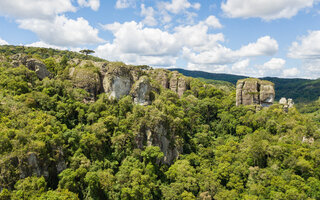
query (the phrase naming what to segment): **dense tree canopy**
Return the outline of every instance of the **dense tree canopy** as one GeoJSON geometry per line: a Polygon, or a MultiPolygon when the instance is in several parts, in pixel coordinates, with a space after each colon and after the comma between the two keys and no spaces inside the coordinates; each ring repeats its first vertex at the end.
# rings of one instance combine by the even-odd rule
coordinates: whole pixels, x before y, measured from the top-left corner
{"type": "MultiPolygon", "coordinates": [[[[110,99],[106,93],[99,94],[94,101],[84,101],[89,95],[85,89],[77,88],[68,74],[73,64],[69,60],[77,58],[71,53],[64,54],[49,49],[47,52],[35,51],[26,48],[24,52],[43,60],[54,77],[39,80],[35,73],[24,66],[14,67],[8,62],[0,61],[0,200],[15,199],[53,199],[58,200],[75,199],[175,199],[179,200],[196,199],[293,199],[320,199],[320,122],[311,118],[318,115],[319,103],[314,103],[304,110],[310,109],[314,115],[300,113],[293,107],[288,113],[284,112],[281,105],[276,104],[258,111],[254,106],[235,106],[235,92],[227,85],[225,90],[220,84],[205,84],[200,80],[192,79],[189,90],[181,97],[168,89],[160,88],[151,105],[145,106],[134,104],[130,95],[117,100],[110,99]],[[158,129],[160,125],[168,129],[170,134],[181,147],[179,156],[171,163],[164,163],[164,153],[160,147],[146,144],[137,145],[139,132],[147,128],[158,129]]],[[[16,52],[16,48],[8,47],[0,56],[8,57],[16,52]]]]}

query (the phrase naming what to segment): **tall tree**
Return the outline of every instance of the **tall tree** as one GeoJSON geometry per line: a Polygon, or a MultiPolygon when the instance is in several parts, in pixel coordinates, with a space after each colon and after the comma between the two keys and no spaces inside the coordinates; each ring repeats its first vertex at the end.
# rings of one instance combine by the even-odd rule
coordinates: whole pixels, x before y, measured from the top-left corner
{"type": "Polygon", "coordinates": [[[81,52],[79,53],[82,53],[86,55],[86,59],[87,59],[89,54],[95,53],[95,51],[88,49],[84,49],[79,51],[81,52]]]}

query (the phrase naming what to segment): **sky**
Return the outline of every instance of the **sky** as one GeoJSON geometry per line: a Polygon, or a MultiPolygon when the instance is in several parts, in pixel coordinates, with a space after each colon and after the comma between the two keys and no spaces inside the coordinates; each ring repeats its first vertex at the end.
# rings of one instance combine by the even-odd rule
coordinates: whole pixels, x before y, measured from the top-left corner
{"type": "Polygon", "coordinates": [[[121,61],[128,64],[141,65],[147,65],[158,68],[180,68],[219,73],[225,73],[258,77],[270,76],[275,77],[298,78],[320,78],[320,0],[0,0],[0,45],[18,45],[46,47],[76,51],[86,48],[94,50],[96,56],[112,61],[121,61]]]}

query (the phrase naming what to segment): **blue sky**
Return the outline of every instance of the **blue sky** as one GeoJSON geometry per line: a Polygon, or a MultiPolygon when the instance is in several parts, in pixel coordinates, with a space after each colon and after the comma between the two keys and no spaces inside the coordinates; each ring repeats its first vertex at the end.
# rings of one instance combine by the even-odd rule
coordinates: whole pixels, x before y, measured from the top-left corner
{"type": "Polygon", "coordinates": [[[83,48],[89,48],[95,50],[95,55],[111,61],[122,61],[128,64],[144,64],[156,67],[175,67],[212,72],[237,74],[258,77],[266,76],[320,78],[320,8],[318,0],[192,0],[57,0],[0,0],[0,45],[6,44],[47,47],[77,51],[83,48]]]}

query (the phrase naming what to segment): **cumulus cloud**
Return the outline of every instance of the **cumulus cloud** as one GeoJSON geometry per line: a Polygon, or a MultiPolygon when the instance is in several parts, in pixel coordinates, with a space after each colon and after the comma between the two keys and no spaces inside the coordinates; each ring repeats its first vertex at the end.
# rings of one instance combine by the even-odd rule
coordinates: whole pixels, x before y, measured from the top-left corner
{"type": "Polygon", "coordinates": [[[135,0],[117,0],[115,7],[118,9],[122,9],[131,7],[135,7],[135,0]]]}
{"type": "Polygon", "coordinates": [[[236,62],[242,58],[260,56],[268,56],[272,55],[276,53],[278,49],[278,45],[277,41],[273,39],[269,36],[265,36],[260,38],[254,43],[250,43],[247,45],[242,47],[238,50],[233,50],[223,46],[221,44],[217,44],[209,49],[200,52],[194,51],[190,50],[192,49],[184,48],[183,53],[185,58],[188,58],[192,63],[205,64],[230,64],[236,62]]]}
{"type": "Polygon", "coordinates": [[[290,18],[294,16],[302,9],[306,8],[311,7],[315,4],[316,0],[228,0],[221,4],[221,8],[228,17],[235,18],[250,18],[252,17],[257,18],[261,18],[265,20],[272,20],[282,18],[290,18]]]}
{"type": "Polygon", "coordinates": [[[153,26],[157,25],[157,21],[154,16],[155,14],[155,12],[153,8],[151,7],[145,7],[145,5],[143,4],[141,4],[141,16],[145,17],[143,21],[141,22],[144,23],[146,25],[153,26]]]}
{"type": "Polygon", "coordinates": [[[232,71],[235,72],[244,72],[247,68],[248,66],[249,68],[250,60],[251,59],[246,59],[242,60],[233,64],[232,67],[232,71]]]}
{"type": "Polygon", "coordinates": [[[68,50],[66,49],[68,48],[64,47],[53,45],[48,44],[42,41],[38,41],[30,44],[26,44],[25,46],[30,47],[34,47],[49,48],[64,50],[68,50]]]}
{"type": "Polygon", "coordinates": [[[219,19],[214,16],[209,16],[205,21],[205,23],[209,26],[213,27],[214,28],[221,28],[223,27],[220,22],[219,19]]]}
{"type": "Polygon", "coordinates": [[[272,58],[272,59],[262,65],[261,68],[271,70],[279,70],[283,68],[286,62],[284,59],[278,58],[272,58]]]}
{"type": "Polygon", "coordinates": [[[283,72],[282,76],[285,77],[292,77],[290,78],[295,77],[299,77],[297,76],[301,73],[300,72],[297,68],[291,68],[283,70],[283,72]]]}
{"type": "Polygon", "coordinates": [[[8,45],[9,43],[1,38],[0,39],[0,45],[8,45]]]}
{"type": "Polygon", "coordinates": [[[181,56],[182,48],[184,51],[191,50],[204,51],[215,47],[219,41],[224,41],[224,37],[222,33],[214,34],[209,34],[208,30],[213,27],[212,23],[206,23],[212,19],[212,15],[204,21],[202,21],[195,25],[191,26],[179,26],[173,29],[173,33],[161,30],[157,28],[146,28],[143,23],[131,22],[127,22],[122,24],[118,23],[108,24],[103,26],[104,29],[112,32],[114,36],[114,40],[98,47],[96,51],[98,55],[111,60],[122,60],[131,64],[143,64],[164,65],[168,66],[173,65],[179,56],[181,56]],[[140,62],[145,61],[145,64],[140,62]]]}
{"type": "Polygon", "coordinates": [[[192,8],[198,10],[200,9],[201,5],[200,3],[195,3],[193,4],[191,3],[187,0],[173,0],[170,2],[164,2],[164,1],[159,3],[159,7],[166,10],[166,11],[170,12],[174,14],[178,14],[182,12],[188,10],[186,9],[192,8]]]}
{"type": "Polygon", "coordinates": [[[320,31],[318,30],[316,31],[311,31],[305,36],[299,38],[298,41],[293,42],[290,48],[289,47],[288,57],[296,59],[301,59],[302,61],[302,65],[304,73],[306,76],[314,78],[319,78],[320,74],[320,49],[319,45],[315,45],[320,43],[320,31]]]}
{"type": "Polygon", "coordinates": [[[320,59],[320,46],[314,44],[320,44],[320,30],[316,31],[310,31],[308,35],[306,36],[301,37],[299,40],[299,42],[293,42],[289,50],[288,56],[292,58],[309,59],[320,59]]]}
{"type": "Polygon", "coordinates": [[[245,46],[241,47],[241,49],[236,52],[240,56],[242,57],[249,56],[247,57],[254,56],[268,55],[270,56],[274,54],[278,51],[278,45],[277,41],[269,36],[265,36],[260,38],[254,43],[251,43],[245,46]]]}
{"type": "Polygon", "coordinates": [[[114,39],[112,43],[107,43],[98,47],[96,51],[99,56],[112,60],[121,60],[128,63],[133,64],[140,64],[161,65],[170,65],[175,63],[176,57],[179,50],[179,45],[177,45],[177,41],[174,35],[156,28],[147,28],[142,25],[144,24],[133,22],[127,22],[123,24],[117,23],[109,24],[104,26],[105,29],[110,31],[114,34],[114,39]]]}
{"type": "Polygon", "coordinates": [[[66,18],[65,16],[56,16],[53,20],[33,19],[29,19],[17,20],[20,28],[30,30],[38,35],[40,40],[48,44],[59,46],[72,46],[70,47],[89,44],[95,44],[100,43],[104,41],[103,39],[99,38],[97,29],[95,29],[89,25],[88,21],[83,18],[78,18],[75,20],[66,18]]]}
{"type": "Polygon", "coordinates": [[[49,0],[14,0],[16,1],[10,0],[1,0],[0,3],[0,15],[10,16],[16,18],[31,18],[44,19],[51,18],[58,14],[67,12],[71,11],[72,12],[76,12],[76,8],[72,5],[71,0],[53,0],[55,1],[49,0]]]}
{"type": "Polygon", "coordinates": [[[99,9],[100,5],[100,0],[78,0],[78,4],[83,7],[90,7],[92,10],[97,11],[99,9]]]}

